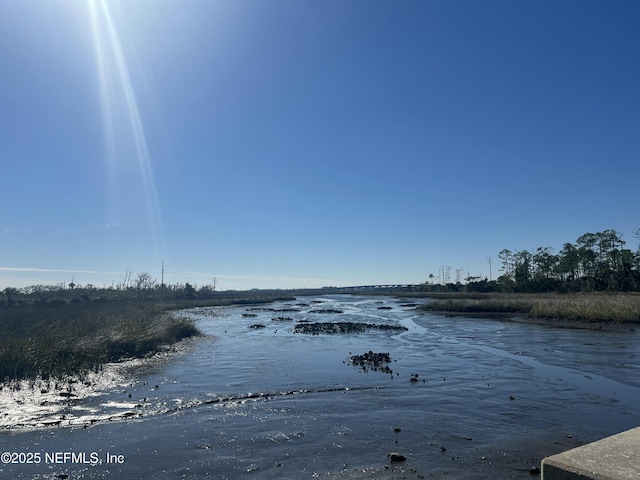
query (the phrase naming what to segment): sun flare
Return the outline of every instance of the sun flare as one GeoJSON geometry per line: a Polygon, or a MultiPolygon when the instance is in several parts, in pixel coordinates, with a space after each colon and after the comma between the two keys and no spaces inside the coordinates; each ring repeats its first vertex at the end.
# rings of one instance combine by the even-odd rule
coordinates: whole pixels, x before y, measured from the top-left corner
{"type": "Polygon", "coordinates": [[[108,174],[109,204],[110,215],[115,218],[118,213],[118,168],[121,162],[136,161],[145,197],[151,239],[156,256],[160,257],[163,250],[164,238],[161,212],[149,150],[143,123],[122,45],[106,0],[89,0],[88,6],[93,37],[97,73],[100,96],[101,114],[104,132],[106,161],[108,174]]]}

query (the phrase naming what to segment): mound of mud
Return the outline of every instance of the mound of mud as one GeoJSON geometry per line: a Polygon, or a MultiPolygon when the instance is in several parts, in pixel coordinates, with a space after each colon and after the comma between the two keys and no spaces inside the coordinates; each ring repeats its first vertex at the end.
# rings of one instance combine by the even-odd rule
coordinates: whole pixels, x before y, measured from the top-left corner
{"type": "Polygon", "coordinates": [[[334,334],[361,333],[370,330],[395,331],[407,331],[407,327],[381,324],[346,322],[317,322],[315,323],[299,323],[294,326],[293,333],[299,333],[316,335],[321,334],[334,334]]]}

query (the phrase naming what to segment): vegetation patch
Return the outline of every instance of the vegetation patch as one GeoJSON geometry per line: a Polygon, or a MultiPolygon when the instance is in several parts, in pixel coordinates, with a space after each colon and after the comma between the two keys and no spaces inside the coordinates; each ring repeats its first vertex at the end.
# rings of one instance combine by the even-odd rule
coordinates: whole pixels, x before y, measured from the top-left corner
{"type": "Polygon", "coordinates": [[[130,358],[150,355],[181,339],[193,336],[199,333],[193,321],[167,313],[161,309],[136,305],[66,305],[38,306],[4,309],[0,316],[3,334],[0,340],[0,381],[7,381],[31,378],[60,378],[99,370],[102,364],[130,358]]]}
{"type": "Polygon", "coordinates": [[[543,294],[477,294],[470,298],[463,296],[457,297],[439,298],[418,308],[429,311],[464,313],[512,313],[521,314],[534,318],[553,319],[589,322],[640,323],[640,295],[632,293],[616,293],[564,294],[547,293],[543,294]]]}

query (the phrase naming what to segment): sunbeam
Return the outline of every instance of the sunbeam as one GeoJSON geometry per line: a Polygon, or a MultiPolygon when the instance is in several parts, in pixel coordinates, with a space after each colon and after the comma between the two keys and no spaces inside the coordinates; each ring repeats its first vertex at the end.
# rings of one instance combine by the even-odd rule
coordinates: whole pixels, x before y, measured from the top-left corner
{"type": "Polygon", "coordinates": [[[151,240],[156,258],[161,258],[164,251],[164,238],[161,212],[148,145],[143,124],[125,56],[122,49],[120,38],[116,29],[106,1],[102,0],[88,1],[95,49],[95,55],[99,87],[102,118],[105,140],[105,153],[108,170],[109,203],[110,215],[117,216],[117,170],[118,162],[133,155],[136,159],[141,178],[146,204],[151,240]],[[120,136],[117,123],[118,115],[123,107],[127,127],[120,136]],[[131,138],[133,142],[132,147],[126,138],[131,138]]]}
{"type": "Polygon", "coordinates": [[[105,48],[102,41],[102,36],[101,23],[98,18],[98,14],[96,10],[96,1],[88,2],[91,21],[91,28],[93,35],[97,76],[99,87],[102,123],[104,129],[105,157],[107,163],[108,189],[108,212],[110,218],[117,218],[117,207],[115,203],[117,196],[115,193],[117,181],[116,176],[117,171],[115,163],[116,158],[114,141],[115,141],[114,123],[111,106],[110,90],[108,86],[106,62],[104,52],[105,48]]]}

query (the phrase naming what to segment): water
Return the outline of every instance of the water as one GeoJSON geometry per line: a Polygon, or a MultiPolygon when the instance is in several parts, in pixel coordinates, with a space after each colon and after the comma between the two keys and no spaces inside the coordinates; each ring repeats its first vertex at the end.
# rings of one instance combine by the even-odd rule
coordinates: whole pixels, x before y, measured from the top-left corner
{"type": "Polygon", "coordinates": [[[24,388],[19,392],[1,391],[0,451],[24,453],[14,460],[40,463],[0,463],[0,478],[51,479],[63,474],[82,479],[283,478],[529,478],[529,471],[542,457],[640,425],[640,350],[638,333],[629,329],[606,331],[551,328],[520,321],[446,317],[420,313],[399,300],[385,297],[325,296],[298,298],[296,302],[278,302],[247,312],[247,306],[191,309],[182,313],[195,318],[207,337],[188,341],[177,352],[109,369],[100,382],[85,386],[79,382],[71,387],[77,396],[62,400],[54,389],[44,394],[24,388]],[[290,333],[295,322],[305,319],[312,321],[348,321],[406,326],[403,333],[373,330],[358,334],[310,335],[290,333]],[[349,365],[349,357],[370,351],[390,353],[392,375],[349,365]],[[386,456],[394,450],[408,457],[405,463],[391,465],[386,456]],[[309,313],[318,308],[343,310],[339,313],[309,313]],[[271,321],[276,317],[291,317],[293,321],[271,321]],[[247,328],[254,324],[265,324],[264,330],[247,328]],[[263,309],[297,310],[280,312],[263,309]]]}

